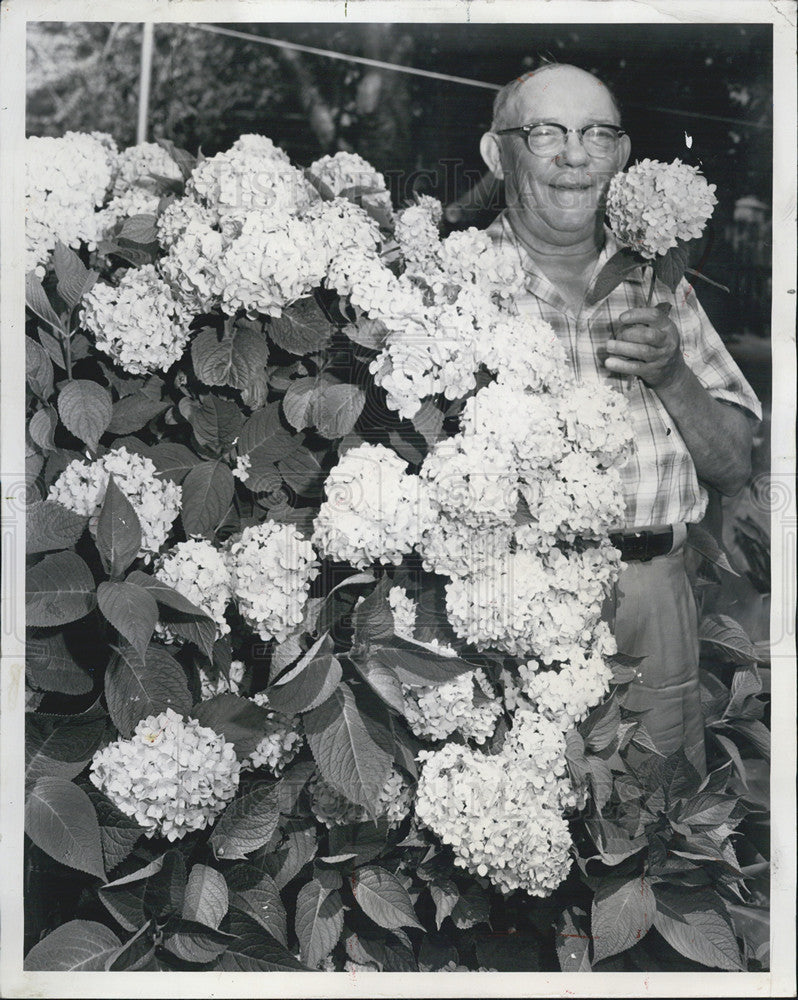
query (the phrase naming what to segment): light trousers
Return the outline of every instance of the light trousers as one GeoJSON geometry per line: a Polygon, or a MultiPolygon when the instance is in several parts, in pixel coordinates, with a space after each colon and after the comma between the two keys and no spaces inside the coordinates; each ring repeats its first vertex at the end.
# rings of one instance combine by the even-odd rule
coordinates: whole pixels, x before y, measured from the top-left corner
{"type": "Polygon", "coordinates": [[[613,628],[619,652],[643,658],[638,667],[639,677],[630,684],[623,703],[628,709],[643,713],[641,720],[658,750],[666,756],[681,748],[702,776],[706,774],[703,716],[701,712],[699,677],[699,651],[697,609],[685,568],[684,549],[680,547],[674,552],[645,561],[630,561],[620,576],[605,606],[605,618],[613,628]]]}

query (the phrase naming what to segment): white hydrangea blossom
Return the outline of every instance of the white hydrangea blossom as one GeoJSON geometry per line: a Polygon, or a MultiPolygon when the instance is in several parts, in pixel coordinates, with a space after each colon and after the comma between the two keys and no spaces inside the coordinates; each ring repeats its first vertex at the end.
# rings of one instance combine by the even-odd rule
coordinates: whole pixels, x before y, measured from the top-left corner
{"type": "Polygon", "coordinates": [[[234,477],[245,483],[249,478],[251,466],[251,456],[244,454],[246,455],[239,455],[236,460],[236,464],[232,471],[234,477]]]}
{"type": "Polygon", "coordinates": [[[461,284],[475,284],[493,297],[497,303],[510,302],[524,289],[524,274],[517,254],[512,247],[498,246],[485,231],[471,228],[451,233],[441,244],[440,266],[449,279],[461,284]]]}
{"type": "Polygon", "coordinates": [[[86,462],[76,459],[71,462],[51,486],[48,497],[79,514],[90,516],[89,527],[92,534],[96,534],[96,524],[104,499],[109,477],[113,475],[115,484],[128,499],[136,512],[141,526],[142,540],[139,556],[147,560],[161,549],[180,510],[182,495],[181,487],[167,479],[158,479],[155,465],[150,459],[131,452],[122,446],[110,450],[94,461],[86,462]]]}
{"type": "Polygon", "coordinates": [[[362,199],[390,211],[392,207],[390,197],[384,176],[373,168],[370,164],[357,153],[340,151],[331,155],[326,155],[311,164],[309,170],[332,190],[333,194],[337,195],[348,188],[359,187],[371,189],[362,199]]]}
{"type": "Polygon", "coordinates": [[[395,225],[395,236],[407,265],[416,268],[422,273],[431,264],[436,264],[440,256],[441,243],[438,228],[442,218],[443,208],[440,201],[427,195],[420,195],[417,203],[397,213],[395,225]]]}
{"type": "Polygon", "coordinates": [[[418,541],[424,526],[426,514],[417,477],[407,474],[407,462],[385,446],[365,443],[348,450],[329,474],[324,486],[326,498],[314,522],[313,543],[323,556],[347,562],[362,569],[374,562],[399,564],[418,541]]]}
{"type": "Polygon", "coordinates": [[[221,672],[214,678],[204,669],[200,667],[198,672],[201,686],[201,700],[205,701],[224,693],[240,694],[246,670],[243,660],[231,660],[229,671],[229,676],[225,677],[221,672]]]}
{"type": "MultiPolygon", "coordinates": [[[[176,590],[203,611],[215,622],[217,639],[229,633],[230,627],[225,618],[225,613],[232,598],[232,592],[230,572],[223,553],[206,539],[191,539],[178,543],[159,558],[153,574],[164,583],[176,590]]],[[[170,635],[170,628],[166,625],[161,627],[166,635],[170,635]]]]}
{"type": "Polygon", "coordinates": [[[312,225],[294,217],[271,212],[253,210],[243,218],[237,235],[230,240],[217,263],[222,309],[231,316],[242,308],[249,314],[280,315],[284,307],[296,299],[309,293],[320,284],[327,271],[328,260],[325,248],[315,235],[312,225]]]}
{"type": "Polygon", "coordinates": [[[288,156],[267,137],[250,134],[239,137],[230,149],[200,162],[193,171],[186,186],[186,195],[215,210],[222,216],[244,217],[252,210],[276,216],[300,212],[317,198],[316,192],[306,181],[302,172],[291,164],[288,156]]]}
{"type": "Polygon", "coordinates": [[[105,208],[97,216],[99,231],[105,234],[121,220],[140,214],[156,215],[160,201],[160,197],[151,191],[140,187],[130,187],[120,194],[114,196],[105,208]]]}
{"type": "Polygon", "coordinates": [[[423,297],[419,288],[413,285],[406,275],[398,277],[383,265],[377,253],[363,249],[352,249],[339,251],[330,261],[327,271],[326,284],[343,296],[349,296],[351,302],[373,318],[382,320],[390,330],[403,329],[405,324],[424,313],[423,297]]]}
{"type": "Polygon", "coordinates": [[[573,447],[592,456],[601,466],[610,467],[624,463],[634,442],[629,415],[628,401],[622,394],[604,383],[597,380],[574,385],[557,398],[557,412],[566,429],[567,438],[573,447]]]}
{"type": "Polygon", "coordinates": [[[209,728],[202,726],[193,718],[184,719],[170,708],[162,713],[139,722],[131,739],[119,739],[95,753],[91,764],[90,779],[123,813],[135,819],[149,838],[159,834],[172,841],[211,825],[235,794],[239,783],[240,767],[233,745],[209,728]]]}
{"type": "Polygon", "coordinates": [[[118,155],[112,136],[102,133],[83,133],[70,131],[60,138],[32,136],[26,139],[26,193],[25,198],[26,270],[37,269],[43,274],[43,266],[58,240],[77,249],[83,241],[92,250],[102,235],[103,220],[96,210],[102,205],[112,182],[118,155]]]}
{"type": "Polygon", "coordinates": [[[439,513],[425,529],[417,547],[422,557],[422,563],[425,570],[454,578],[464,578],[480,574],[510,549],[514,533],[512,525],[501,524],[490,528],[484,525],[477,530],[466,524],[457,517],[450,517],[439,513]]]}
{"type": "Polygon", "coordinates": [[[431,740],[444,740],[456,732],[480,745],[492,736],[502,709],[501,701],[496,696],[483,670],[478,668],[459,675],[452,680],[444,683],[420,687],[413,687],[403,684],[404,715],[412,732],[418,737],[431,740]]]}
{"type": "MultiPolygon", "coordinates": [[[[507,739],[500,753],[490,755],[450,742],[437,750],[420,752],[418,758],[422,765],[415,806],[416,816],[454,850],[455,864],[488,879],[504,893],[520,888],[534,896],[547,896],[566,878],[571,866],[570,850],[572,843],[568,826],[560,811],[562,799],[569,800],[572,791],[565,775],[564,752],[550,733],[531,731],[507,739]],[[541,767],[528,752],[534,747],[543,753],[541,767]]],[[[515,728],[524,725],[517,714],[515,728]]]]}
{"type": "Polygon", "coordinates": [[[505,313],[485,329],[485,335],[481,341],[482,349],[481,362],[492,372],[496,374],[498,385],[538,391],[561,392],[574,384],[574,377],[564,348],[551,325],[536,317],[518,316],[505,313]]]}
{"type": "MultiPolygon", "coordinates": [[[[363,807],[350,801],[327,783],[320,775],[310,782],[311,810],[316,820],[328,827],[365,822],[372,819],[371,814],[363,807]]],[[[386,819],[390,828],[398,827],[410,812],[412,801],[412,788],[397,768],[392,767],[385,784],[381,790],[376,803],[376,819],[386,819]]]]}
{"type": "Polygon", "coordinates": [[[701,174],[699,167],[686,164],[677,159],[669,164],[646,158],[613,177],[607,190],[607,214],[611,228],[620,241],[636,250],[645,258],[652,260],[677,246],[677,240],[688,241],[701,236],[717,202],[715,184],[709,184],[701,174]]]}
{"type": "Polygon", "coordinates": [[[187,343],[192,316],[178,300],[169,285],[160,278],[154,264],[127,269],[116,286],[98,281],[83,298],[80,319],[82,327],[94,337],[96,347],[131,374],[147,374],[158,370],[165,371],[181,357],[187,343]]]}
{"type": "Polygon", "coordinates": [[[337,255],[352,251],[369,253],[375,251],[380,242],[379,226],[364,209],[345,198],[336,197],[331,201],[318,201],[313,203],[303,213],[301,217],[318,252],[323,253],[327,266],[337,255]]]}
{"type": "Polygon", "coordinates": [[[417,609],[416,603],[401,586],[390,587],[387,597],[393,616],[395,633],[399,636],[406,639],[414,639],[417,609]]]}
{"type": "Polygon", "coordinates": [[[156,227],[158,239],[163,249],[169,250],[184,233],[191,223],[198,223],[209,228],[213,228],[219,225],[219,214],[216,209],[205,206],[192,197],[187,196],[172,201],[163,209],[156,222],[156,227]]]}
{"type": "MultiPolygon", "coordinates": [[[[241,766],[245,769],[266,767],[278,778],[299,752],[304,742],[300,729],[300,717],[288,717],[272,710],[264,725],[264,735],[254,750],[245,760],[241,766]]],[[[261,707],[268,708],[268,693],[259,691],[251,700],[261,707]]]]}
{"type": "Polygon", "coordinates": [[[311,543],[304,539],[294,526],[267,520],[261,524],[247,527],[227,543],[226,556],[231,575],[232,589],[240,613],[249,626],[265,641],[275,638],[282,643],[303,620],[303,612],[311,582],[319,573],[318,561],[311,543]]]}
{"type": "Polygon", "coordinates": [[[120,153],[117,159],[113,191],[113,197],[121,196],[135,187],[156,194],[160,183],[158,177],[181,182],[182,175],[179,167],[173,158],[163,147],[156,143],[144,142],[127,148],[120,153]]]}
{"type": "Polygon", "coordinates": [[[223,258],[226,242],[221,233],[200,219],[192,219],[187,221],[181,232],[171,244],[167,253],[161,260],[159,266],[162,275],[183,307],[192,315],[209,311],[220,302],[224,284],[220,272],[220,262],[223,258]]]}

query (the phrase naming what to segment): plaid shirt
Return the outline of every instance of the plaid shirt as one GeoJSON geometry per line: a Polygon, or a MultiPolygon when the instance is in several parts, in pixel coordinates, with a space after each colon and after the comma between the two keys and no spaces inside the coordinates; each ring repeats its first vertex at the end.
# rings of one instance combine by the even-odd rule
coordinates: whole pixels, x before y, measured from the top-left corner
{"type": "MultiPolygon", "coordinates": [[[[550,323],[565,347],[577,377],[582,381],[598,379],[611,384],[628,397],[634,434],[634,449],[622,469],[626,508],[625,531],[700,521],[707,505],[707,491],[699,484],[693,460],[677,427],[655,392],[636,377],[608,372],[598,357],[607,341],[618,337],[617,317],[628,309],[644,307],[648,287],[641,268],[627,276],[606,298],[592,306],[584,305],[577,316],[555,286],[537,269],[502,212],[486,231],[496,243],[516,246],[526,277],[526,292],[517,300],[520,313],[550,323]]],[[[655,289],[656,301],[672,303],[670,317],[679,329],[684,359],[713,398],[739,406],[759,420],[762,416],[760,403],[715,331],[689,283],[684,278],[674,293],[659,281],[655,289]]],[[[610,230],[606,228],[606,241],[590,281],[619,247],[610,230]]]]}

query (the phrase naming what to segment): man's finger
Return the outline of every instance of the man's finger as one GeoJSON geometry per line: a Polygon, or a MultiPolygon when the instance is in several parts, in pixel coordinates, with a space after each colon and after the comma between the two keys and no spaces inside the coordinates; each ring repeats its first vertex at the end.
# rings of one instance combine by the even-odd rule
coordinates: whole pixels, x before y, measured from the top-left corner
{"type": "Polygon", "coordinates": [[[650,362],[655,360],[659,357],[660,353],[657,347],[647,343],[642,343],[631,341],[625,341],[609,340],[606,345],[607,351],[612,355],[650,362]]]}
{"type": "Polygon", "coordinates": [[[643,361],[613,356],[609,356],[605,361],[605,368],[616,373],[636,376],[645,379],[651,375],[653,370],[652,366],[648,363],[643,361]]]}
{"type": "Polygon", "coordinates": [[[628,310],[619,315],[620,323],[627,324],[639,323],[647,325],[657,325],[668,318],[666,314],[654,307],[642,307],[628,310]]]}
{"type": "Polygon", "coordinates": [[[658,328],[645,325],[636,324],[629,326],[625,326],[621,332],[622,334],[621,340],[625,342],[633,342],[643,344],[648,344],[654,346],[660,346],[664,344],[667,338],[667,334],[665,330],[658,328]]]}

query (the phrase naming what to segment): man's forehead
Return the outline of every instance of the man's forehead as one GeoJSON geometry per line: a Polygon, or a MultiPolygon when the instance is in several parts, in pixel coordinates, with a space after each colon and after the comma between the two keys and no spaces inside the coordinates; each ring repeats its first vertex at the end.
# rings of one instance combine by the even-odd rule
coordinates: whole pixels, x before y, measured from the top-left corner
{"type": "Polygon", "coordinates": [[[595,77],[574,67],[559,66],[536,73],[523,82],[511,99],[505,113],[505,117],[513,116],[511,124],[522,124],[537,118],[558,120],[565,116],[576,115],[586,120],[615,120],[618,116],[615,103],[608,89],[595,77]]]}

